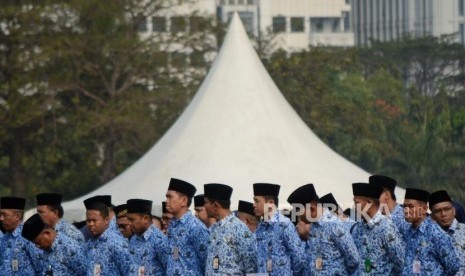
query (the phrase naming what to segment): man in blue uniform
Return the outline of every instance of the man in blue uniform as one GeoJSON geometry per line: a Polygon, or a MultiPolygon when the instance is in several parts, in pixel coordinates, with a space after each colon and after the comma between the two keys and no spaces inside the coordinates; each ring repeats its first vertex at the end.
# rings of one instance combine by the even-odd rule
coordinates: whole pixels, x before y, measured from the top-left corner
{"type": "Polygon", "coordinates": [[[167,266],[167,275],[196,275],[203,276],[205,273],[206,260],[209,241],[209,233],[206,227],[200,220],[196,219],[189,209],[196,190],[195,186],[183,180],[172,178],[169,184],[168,190],[166,194],[166,208],[173,216],[168,229],[168,241],[170,249],[167,266]]]}
{"type": "Polygon", "coordinates": [[[289,219],[283,216],[277,209],[280,186],[275,184],[263,183],[253,183],[254,197],[254,212],[257,217],[263,217],[263,221],[259,223],[256,233],[258,248],[258,269],[260,273],[268,273],[272,276],[280,276],[300,274],[304,267],[304,252],[298,235],[294,226],[289,219]]]}
{"type": "Polygon", "coordinates": [[[210,244],[208,251],[205,273],[206,276],[219,275],[244,275],[247,273],[257,273],[257,252],[256,241],[253,235],[249,230],[238,218],[234,216],[230,210],[230,199],[233,189],[227,185],[221,184],[213,183],[204,185],[205,206],[208,216],[216,219],[218,221],[210,228],[210,244]]]}
{"type": "Polygon", "coordinates": [[[459,223],[455,217],[456,211],[454,207],[453,202],[447,191],[443,190],[439,190],[431,194],[429,201],[429,207],[431,211],[431,217],[453,240],[454,247],[456,251],[457,256],[461,263],[460,272],[456,275],[465,275],[465,224],[459,223]]]}
{"type": "MultiPolygon", "coordinates": [[[[293,205],[298,204],[305,207],[303,213],[300,217],[300,220],[310,225],[311,230],[307,241],[310,255],[305,270],[307,275],[351,275],[355,273],[359,265],[359,255],[351,236],[347,230],[338,222],[324,220],[323,212],[323,205],[319,203],[319,198],[312,183],[297,188],[288,198],[288,202],[293,205]]],[[[325,212],[330,213],[327,209],[325,212]]]]}
{"type": "Polygon", "coordinates": [[[405,240],[407,245],[405,257],[405,263],[403,271],[403,275],[454,275],[459,270],[460,264],[454,250],[451,238],[435,223],[431,219],[427,217],[427,204],[430,194],[426,191],[418,189],[408,188],[406,190],[404,204],[404,212],[405,220],[412,224],[405,234],[405,240]]]}
{"type": "Polygon", "coordinates": [[[50,226],[58,232],[62,233],[70,238],[75,240],[83,245],[85,242],[83,234],[75,227],[71,224],[63,220],[64,211],[61,205],[62,199],[62,195],[58,193],[43,193],[36,195],[37,207],[37,212],[41,217],[45,224],[50,226]]]}
{"type": "Polygon", "coordinates": [[[194,207],[195,215],[208,229],[217,221],[213,218],[209,218],[206,212],[204,205],[204,197],[203,193],[198,195],[194,196],[194,207]]]}
{"type": "Polygon", "coordinates": [[[135,265],[133,262],[128,249],[128,244],[121,235],[109,229],[110,220],[108,207],[97,199],[90,198],[83,201],[86,208],[86,221],[91,237],[86,243],[87,264],[88,275],[98,276],[103,275],[121,276],[134,275],[135,271],[135,265]]]}
{"type": "Polygon", "coordinates": [[[253,205],[253,203],[245,201],[239,200],[238,207],[238,209],[236,215],[249,229],[254,234],[258,226],[259,220],[255,215],[253,205]]]}
{"type": "Polygon", "coordinates": [[[151,219],[152,201],[143,199],[131,199],[127,201],[128,213],[128,218],[131,223],[134,235],[129,242],[130,251],[132,256],[138,267],[139,274],[147,276],[158,275],[165,275],[167,258],[169,251],[168,242],[166,236],[158,229],[154,226],[151,219]]]}
{"type": "Polygon", "coordinates": [[[404,211],[402,206],[396,202],[395,187],[396,189],[397,181],[391,177],[380,175],[373,175],[369,177],[369,184],[374,185],[381,187],[383,190],[379,198],[381,206],[380,211],[381,209],[382,214],[389,218],[391,218],[395,226],[402,236],[411,225],[404,219],[404,211]]]}
{"type": "Polygon", "coordinates": [[[5,234],[0,241],[0,274],[9,276],[20,275],[34,275],[40,273],[42,268],[40,264],[41,252],[30,242],[21,236],[22,226],[22,222],[26,200],[24,198],[14,197],[2,197],[0,200],[0,220],[2,225],[5,230],[5,234]]]}
{"type": "Polygon", "coordinates": [[[124,204],[116,206],[113,208],[115,215],[115,216],[117,223],[118,228],[122,235],[122,236],[128,240],[133,236],[132,227],[132,225],[127,216],[128,211],[127,204],[124,204]]]}
{"type": "Polygon", "coordinates": [[[26,239],[34,243],[39,248],[43,250],[43,255],[44,259],[42,263],[43,270],[40,275],[67,276],[77,276],[86,275],[87,271],[86,256],[81,243],[69,237],[63,233],[58,232],[50,226],[46,225],[39,214],[35,214],[24,223],[22,231],[22,236],[26,239]]]}
{"type": "Polygon", "coordinates": [[[401,237],[391,220],[382,215],[379,209],[380,204],[379,198],[383,190],[380,186],[363,183],[354,183],[352,186],[356,213],[361,217],[352,230],[352,235],[354,242],[358,249],[360,257],[360,262],[358,272],[359,275],[401,275],[404,262],[404,256],[405,248],[401,237]]]}
{"type": "Polygon", "coordinates": [[[321,218],[324,220],[341,223],[344,228],[349,231],[355,223],[355,220],[351,219],[350,215],[346,215],[340,206],[337,202],[332,193],[328,193],[320,198],[320,202],[322,205],[326,215],[321,218]]]}

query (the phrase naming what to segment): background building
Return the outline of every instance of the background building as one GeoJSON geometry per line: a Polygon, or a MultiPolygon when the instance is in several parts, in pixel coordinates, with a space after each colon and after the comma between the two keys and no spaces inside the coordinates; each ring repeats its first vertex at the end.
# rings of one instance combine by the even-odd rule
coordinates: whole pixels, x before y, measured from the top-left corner
{"type": "Polygon", "coordinates": [[[400,38],[405,34],[409,34],[415,37],[428,36],[438,36],[456,33],[458,42],[465,44],[465,0],[351,0],[351,16],[356,45],[367,45],[371,39],[381,41],[388,41],[400,38]]]}

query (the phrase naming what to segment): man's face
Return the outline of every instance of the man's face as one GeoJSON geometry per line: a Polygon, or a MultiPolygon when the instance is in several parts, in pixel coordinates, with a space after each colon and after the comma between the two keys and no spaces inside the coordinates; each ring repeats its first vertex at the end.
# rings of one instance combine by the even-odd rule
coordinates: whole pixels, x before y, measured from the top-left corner
{"type": "Polygon", "coordinates": [[[433,206],[432,205],[431,215],[432,219],[436,221],[442,228],[449,228],[452,224],[455,218],[455,209],[452,203],[453,202],[445,201],[447,202],[442,202],[438,203],[433,206]]]}
{"type": "Polygon", "coordinates": [[[262,196],[254,196],[253,198],[254,202],[253,204],[254,212],[257,217],[260,217],[264,215],[264,211],[265,205],[266,202],[264,197],[262,196]]]}
{"type": "Polygon", "coordinates": [[[404,204],[404,216],[406,221],[410,223],[415,223],[420,221],[423,220],[426,215],[427,210],[427,206],[426,203],[417,200],[409,199],[405,199],[404,204]]]}
{"type": "Polygon", "coordinates": [[[131,222],[130,222],[126,216],[122,217],[117,219],[117,225],[119,230],[125,238],[129,238],[133,235],[131,222]]]}
{"type": "Polygon", "coordinates": [[[103,217],[99,210],[87,210],[86,215],[86,223],[88,227],[89,231],[93,237],[97,237],[101,235],[108,227],[109,223],[109,217],[103,217]]]}
{"type": "Polygon", "coordinates": [[[204,207],[208,218],[215,218],[215,208],[214,203],[207,198],[205,196],[204,201],[204,207]]]}
{"type": "Polygon", "coordinates": [[[12,232],[18,227],[21,222],[21,216],[19,211],[10,209],[1,209],[0,212],[0,220],[2,224],[2,225],[6,232],[12,232]]]}
{"type": "Polygon", "coordinates": [[[388,202],[389,197],[390,193],[390,191],[388,189],[384,188],[382,194],[381,193],[379,200],[381,205],[382,204],[387,204],[388,202]]]}
{"type": "Polygon", "coordinates": [[[162,228],[164,233],[165,231],[165,234],[169,226],[170,222],[173,217],[173,215],[169,213],[163,213],[162,216],[162,228]]]}
{"type": "Polygon", "coordinates": [[[148,215],[141,214],[137,213],[131,213],[127,214],[127,216],[131,224],[131,228],[132,232],[140,235],[144,233],[147,229],[148,221],[149,219],[148,215]]]}
{"type": "Polygon", "coordinates": [[[207,222],[208,224],[208,216],[205,207],[201,206],[203,207],[196,207],[194,208],[195,212],[195,216],[201,221],[206,224],[207,222]]]}
{"type": "Polygon", "coordinates": [[[58,213],[57,211],[52,211],[49,207],[48,205],[41,205],[37,206],[37,212],[40,216],[43,222],[47,225],[54,227],[58,221],[59,220],[58,213]]]}
{"type": "Polygon", "coordinates": [[[170,213],[175,214],[176,214],[181,211],[183,207],[187,206],[187,200],[186,196],[184,196],[177,192],[172,190],[168,190],[166,194],[166,208],[170,213]]]}
{"type": "Polygon", "coordinates": [[[44,229],[33,241],[34,244],[38,247],[43,250],[48,250],[51,248],[54,241],[55,234],[54,236],[52,233],[53,230],[49,229],[44,229]]]}

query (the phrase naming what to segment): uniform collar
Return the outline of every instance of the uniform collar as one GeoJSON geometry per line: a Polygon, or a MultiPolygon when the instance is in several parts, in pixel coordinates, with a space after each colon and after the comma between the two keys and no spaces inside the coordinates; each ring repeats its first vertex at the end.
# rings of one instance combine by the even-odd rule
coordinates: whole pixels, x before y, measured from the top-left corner
{"type": "Polygon", "coordinates": [[[179,224],[184,224],[188,222],[189,220],[193,218],[192,212],[189,209],[182,217],[178,219],[174,218],[171,220],[174,226],[175,225],[179,224]]]}
{"type": "Polygon", "coordinates": [[[379,224],[383,217],[383,216],[380,210],[378,210],[374,217],[371,218],[370,221],[366,222],[366,225],[370,228],[372,228],[379,224]]]}
{"type": "Polygon", "coordinates": [[[152,234],[155,230],[155,227],[152,223],[147,230],[141,235],[139,237],[143,238],[144,240],[148,240],[152,234]]]}
{"type": "Polygon", "coordinates": [[[455,219],[454,219],[451,225],[447,231],[447,232],[449,235],[453,235],[457,229],[458,225],[458,221],[455,219]]]}
{"type": "Polygon", "coordinates": [[[222,219],[215,224],[219,226],[224,226],[227,222],[231,221],[231,220],[234,216],[233,212],[232,214],[231,212],[230,214],[222,219]]]}
{"type": "Polygon", "coordinates": [[[23,223],[20,223],[12,233],[11,231],[11,235],[16,238],[19,236],[21,236],[22,229],[23,227],[23,223]]]}

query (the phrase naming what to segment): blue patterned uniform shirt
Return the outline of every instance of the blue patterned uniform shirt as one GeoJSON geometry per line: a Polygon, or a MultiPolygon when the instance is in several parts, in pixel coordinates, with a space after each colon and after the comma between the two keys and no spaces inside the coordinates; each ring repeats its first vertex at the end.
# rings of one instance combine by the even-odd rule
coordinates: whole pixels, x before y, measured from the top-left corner
{"type": "Polygon", "coordinates": [[[134,234],[129,242],[129,246],[132,257],[139,268],[144,266],[145,275],[165,275],[167,259],[169,250],[168,241],[165,235],[153,225],[149,225],[151,226],[141,235],[134,234]]]}
{"type": "Polygon", "coordinates": [[[210,244],[208,248],[208,252],[205,273],[206,276],[217,275],[244,275],[247,273],[257,273],[257,246],[255,238],[246,225],[231,213],[231,214],[214,224],[210,229],[210,244]]]}
{"type": "Polygon", "coordinates": [[[280,212],[275,213],[268,222],[260,222],[255,233],[256,235],[258,247],[258,272],[263,273],[269,273],[270,276],[279,276],[292,275],[302,273],[305,260],[304,251],[301,245],[301,241],[294,226],[288,218],[284,217],[280,212]]]}
{"type": "Polygon", "coordinates": [[[93,275],[98,269],[101,276],[132,275],[135,273],[135,266],[130,255],[128,248],[128,244],[120,235],[115,235],[113,231],[108,229],[97,238],[92,237],[86,242],[88,271],[89,275],[93,275]]]}
{"type": "Polygon", "coordinates": [[[448,235],[452,237],[455,250],[456,250],[457,257],[458,257],[461,263],[459,273],[456,275],[465,275],[465,224],[461,223],[459,223],[455,218],[453,222],[453,223],[447,231],[448,235]]]}
{"type": "Polygon", "coordinates": [[[401,275],[404,264],[404,259],[405,247],[401,236],[395,227],[392,220],[387,218],[379,212],[369,221],[358,222],[354,227],[352,232],[352,236],[355,244],[358,249],[360,257],[360,261],[357,275],[401,275]]]}
{"type": "Polygon", "coordinates": [[[44,250],[43,254],[44,258],[44,273],[50,269],[53,271],[53,276],[73,276],[71,275],[79,276],[86,275],[87,271],[87,258],[83,247],[81,243],[63,234],[58,232],[50,250],[44,250]]]}
{"type": "Polygon", "coordinates": [[[455,275],[461,266],[454,249],[452,239],[434,222],[428,217],[421,224],[416,230],[413,226],[409,228],[405,236],[407,245],[405,257],[405,263],[403,273],[403,275],[455,275]],[[421,272],[418,273],[414,272],[415,267],[421,272]]]}
{"type": "Polygon", "coordinates": [[[14,231],[5,233],[0,242],[0,275],[6,275],[11,276],[18,275],[20,276],[33,275],[42,270],[42,266],[41,261],[43,260],[42,253],[34,244],[22,237],[21,233],[23,224],[20,224],[14,231]]]}
{"type": "Polygon", "coordinates": [[[168,230],[168,241],[170,249],[170,253],[168,256],[166,275],[196,275],[203,276],[205,273],[205,269],[208,245],[210,237],[209,236],[209,232],[203,223],[192,215],[193,214],[189,211],[179,219],[172,218],[168,230]]]}
{"type": "Polygon", "coordinates": [[[321,219],[317,222],[312,223],[308,242],[308,246],[312,249],[306,252],[310,254],[310,260],[307,264],[310,268],[305,271],[311,271],[313,275],[326,275],[330,276],[335,275],[352,275],[358,269],[360,256],[359,256],[358,251],[348,231],[344,228],[340,222],[322,221],[321,219]]]}
{"type": "Polygon", "coordinates": [[[60,219],[56,225],[55,228],[56,231],[63,234],[72,239],[78,242],[82,245],[86,242],[83,235],[81,231],[71,224],[67,222],[62,219],[60,219]]]}
{"type": "Polygon", "coordinates": [[[404,211],[403,207],[399,204],[397,204],[392,211],[389,216],[386,217],[391,218],[394,223],[394,225],[398,231],[401,235],[405,235],[405,234],[409,228],[410,228],[411,224],[405,220],[404,211]]]}

